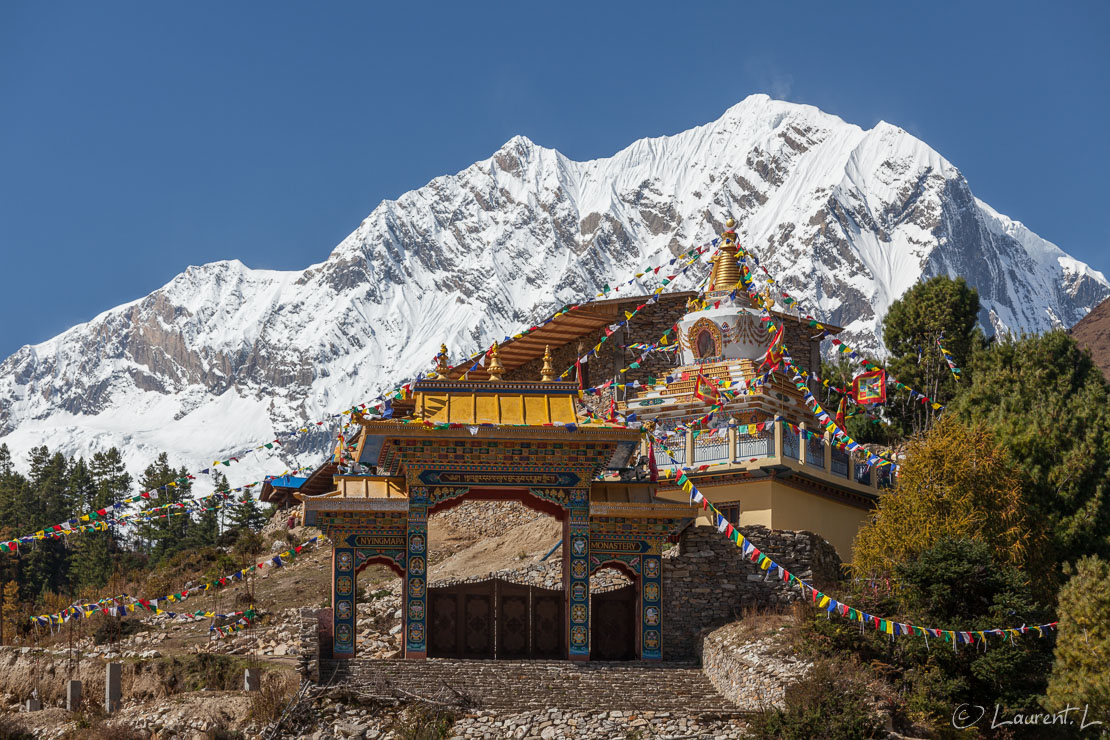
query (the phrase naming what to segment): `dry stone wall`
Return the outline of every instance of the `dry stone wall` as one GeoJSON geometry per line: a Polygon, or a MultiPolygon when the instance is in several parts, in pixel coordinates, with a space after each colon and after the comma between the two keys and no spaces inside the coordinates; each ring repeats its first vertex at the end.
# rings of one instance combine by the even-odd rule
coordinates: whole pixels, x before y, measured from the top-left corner
{"type": "Polygon", "coordinates": [[[734,622],[705,635],[699,649],[703,673],[722,696],[742,710],[759,711],[774,706],[781,706],[784,700],[786,686],[802,678],[810,666],[808,662],[800,660],[781,644],[779,632],[753,637],[744,622],[734,622]]]}
{"type": "MultiPolygon", "coordinates": [[[[740,549],[714,528],[707,526],[692,526],[684,532],[675,548],[668,552],[663,560],[664,656],[668,660],[693,658],[702,633],[741,618],[746,610],[786,606],[802,597],[800,590],[785,583],[770,570],[764,571],[744,557],[740,549]]],[[[840,560],[832,546],[817,534],[805,531],[772,530],[761,526],[740,527],[741,533],[758,548],[797,576],[821,587],[836,581],[839,576],[840,560]]]]}

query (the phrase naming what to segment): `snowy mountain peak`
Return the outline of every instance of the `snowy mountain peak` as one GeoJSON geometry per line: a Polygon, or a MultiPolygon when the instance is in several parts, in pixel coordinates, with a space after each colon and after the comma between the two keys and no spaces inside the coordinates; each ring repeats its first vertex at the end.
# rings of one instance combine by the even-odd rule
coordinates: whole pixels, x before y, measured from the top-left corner
{"type": "MultiPolygon", "coordinates": [[[[1106,277],[975,198],[960,171],[924,142],[884,121],[866,130],[810,106],[751,95],[728,109],[719,119],[674,135],[641,139],[609,157],[579,163],[518,135],[472,166],[380,204],[322,262],[291,272],[253,270],[234,259],[190,267],[151,295],[115,308],[40,345],[23,348],[0,364],[0,435],[19,459],[37,443],[82,455],[116,444],[134,469],[166,449],[176,461],[204,468],[213,460],[368,398],[427,367],[442,341],[459,357],[556,308],[712,238],[730,214],[738,220],[738,233],[808,312],[847,328],[852,343],[881,352],[876,330],[890,303],[916,281],[939,274],[962,275],[981,292],[984,325],[999,332],[1071,326],[1110,293],[1106,277]]],[[[251,455],[241,474],[245,481],[295,462],[251,455]]],[[[298,454],[325,448],[334,429],[303,437],[298,454]]]]}

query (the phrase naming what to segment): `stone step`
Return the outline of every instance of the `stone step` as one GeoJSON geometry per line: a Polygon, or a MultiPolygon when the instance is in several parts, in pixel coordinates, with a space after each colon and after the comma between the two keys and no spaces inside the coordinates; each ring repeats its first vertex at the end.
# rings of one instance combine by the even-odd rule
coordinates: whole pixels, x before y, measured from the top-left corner
{"type": "Polygon", "coordinates": [[[681,712],[688,715],[731,717],[744,714],[719,694],[697,666],[689,663],[603,662],[575,663],[567,661],[511,661],[432,659],[420,661],[355,659],[343,661],[322,661],[320,675],[321,683],[338,687],[347,686],[378,694],[411,695],[448,701],[461,694],[471,698],[483,709],[502,709],[518,711],[555,708],[568,710],[681,712]]]}

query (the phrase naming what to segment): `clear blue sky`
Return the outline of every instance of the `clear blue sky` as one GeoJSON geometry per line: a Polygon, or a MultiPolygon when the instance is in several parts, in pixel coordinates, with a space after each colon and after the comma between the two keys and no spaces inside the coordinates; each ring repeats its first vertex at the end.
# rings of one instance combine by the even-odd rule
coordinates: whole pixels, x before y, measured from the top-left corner
{"type": "Polygon", "coordinates": [[[456,2],[416,9],[417,3],[154,2],[12,2],[0,3],[0,248],[4,278],[0,298],[0,357],[157,288],[190,264],[237,257],[251,267],[297,269],[320,260],[380,202],[484,158],[518,132],[578,160],[609,155],[640,137],[673,133],[710,120],[753,91],[816,106],[866,128],[885,118],[919,136],[963,170],[977,196],[1098,269],[1110,272],[1110,226],[1105,214],[1110,188],[1110,4],[1104,2],[758,3],[508,3],[456,2]]]}

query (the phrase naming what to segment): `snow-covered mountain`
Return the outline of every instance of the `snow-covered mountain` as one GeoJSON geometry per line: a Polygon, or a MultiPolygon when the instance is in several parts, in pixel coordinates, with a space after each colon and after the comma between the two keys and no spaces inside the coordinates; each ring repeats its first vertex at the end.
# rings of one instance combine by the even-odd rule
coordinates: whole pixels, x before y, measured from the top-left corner
{"type": "MultiPolygon", "coordinates": [[[[718,120],[673,136],[640,140],[610,158],[578,163],[518,135],[487,159],[378,206],[323,262],[296,273],[253,270],[234,260],[193,267],[145,298],[117,307],[42,344],[24,347],[0,364],[0,437],[20,459],[33,444],[84,454],[118,444],[135,470],[161,450],[198,469],[294,426],[367,399],[428,366],[441,341],[459,358],[566,302],[593,295],[600,286],[713,237],[730,214],[737,219],[743,243],[753,248],[807,311],[847,328],[858,345],[880,350],[875,328],[890,303],[921,277],[961,274],[980,291],[984,325],[997,331],[1071,326],[1110,293],[1105,277],[976,198],[958,169],[924,143],[887,122],[866,131],[814,108],[753,95],[730,109],[718,120]]],[[[232,484],[312,458],[335,432],[325,426],[282,461],[249,455],[232,484]]]]}

